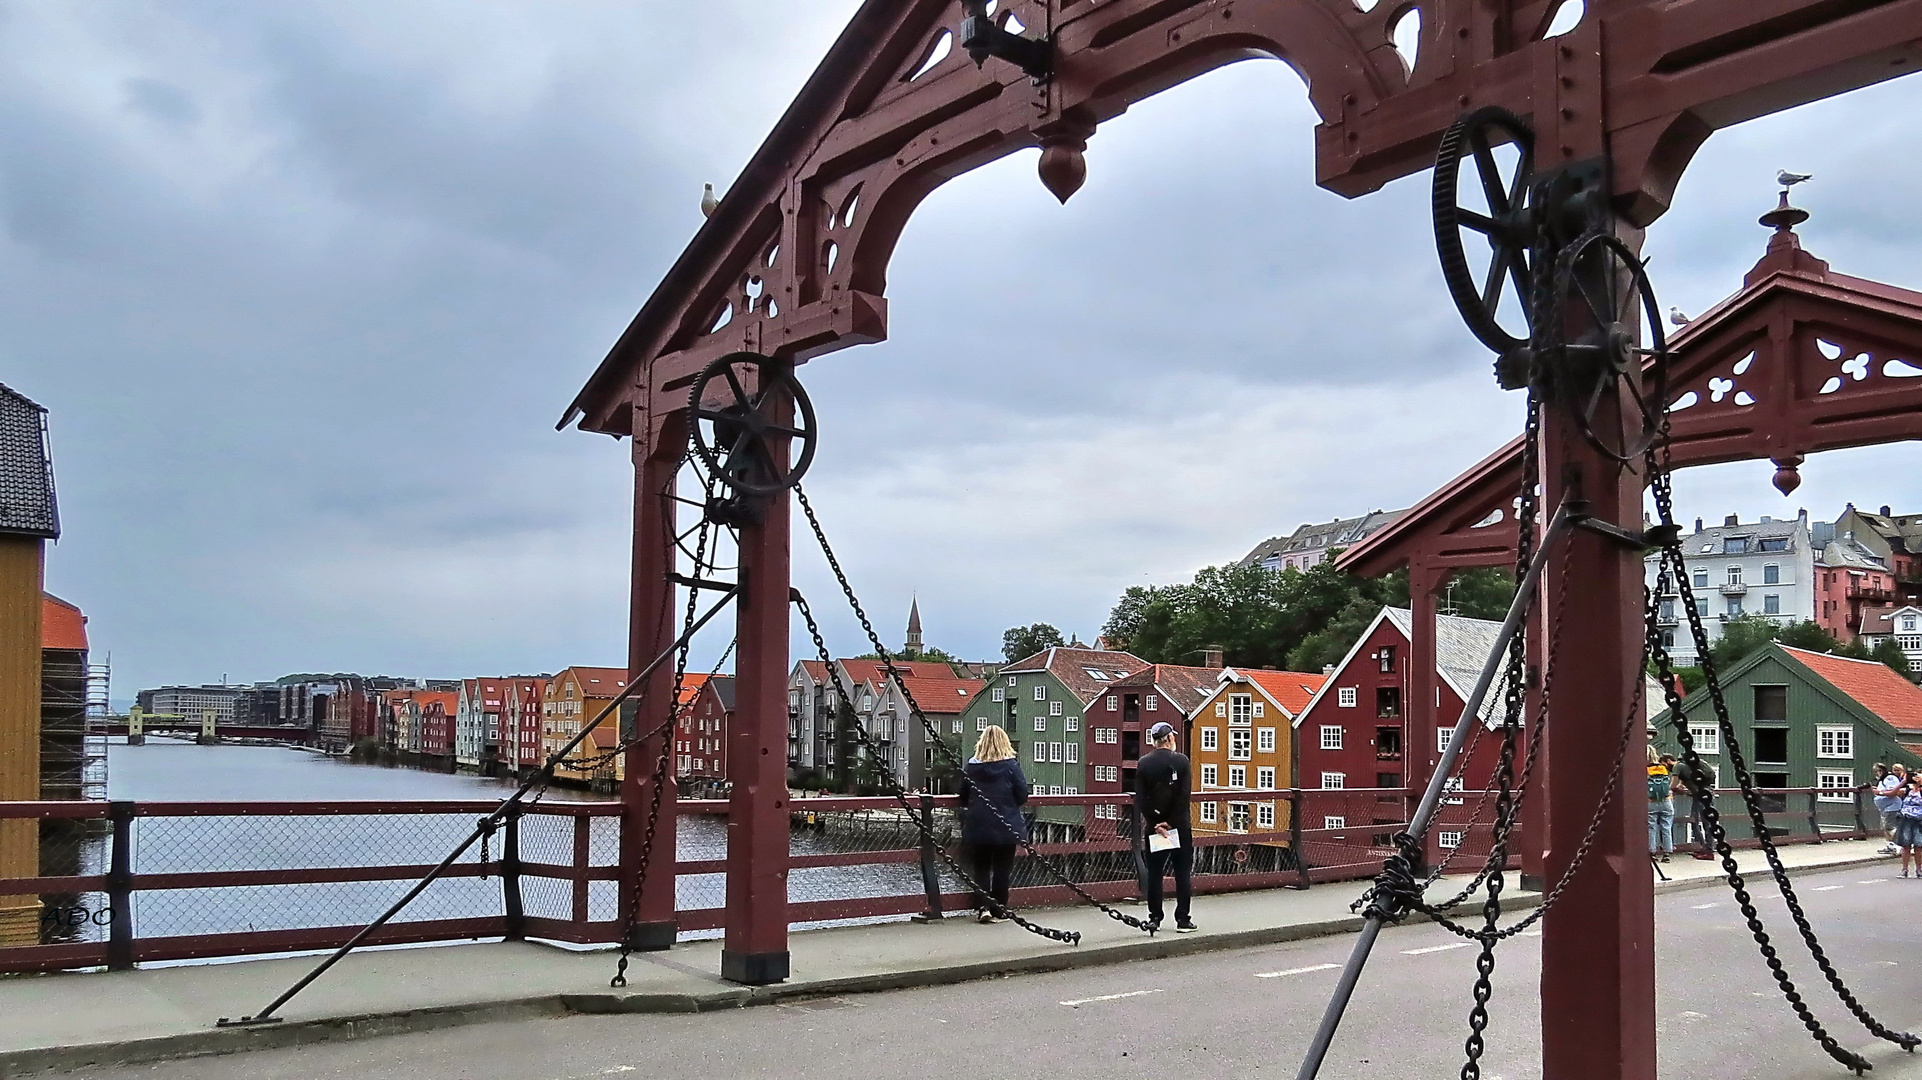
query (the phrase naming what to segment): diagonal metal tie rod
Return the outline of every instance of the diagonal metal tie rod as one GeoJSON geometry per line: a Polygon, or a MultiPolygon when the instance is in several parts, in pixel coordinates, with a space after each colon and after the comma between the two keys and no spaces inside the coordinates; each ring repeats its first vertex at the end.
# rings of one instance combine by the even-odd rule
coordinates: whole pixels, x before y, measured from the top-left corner
{"type": "Polygon", "coordinates": [[[667,660],[724,608],[739,593],[739,585],[730,587],[702,616],[639,673],[629,680],[626,687],[564,746],[549,757],[541,770],[526,780],[487,817],[482,818],[470,834],[393,905],[258,1013],[238,1019],[219,1018],[216,1027],[253,1026],[281,1021],[274,1013],[398,914],[433,883],[484,835],[490,833],[521,801],[534,786],[551,779],[554,769],[667,660]]]}
{"type": "MultiPolygon", "coordinates": [[[[1478,719],[1482,704],[1508,652],[1509,645],[1524,620],[1551,550],[1573,524],[1566,503],[1554,512],[1533,561],[1519,584],[1495,643],[1458,720],[1448,744],[1409,823],[1408,833],[1417,840],[1423,839],[1441,802],[1445,785],[1465,745],[1469,725],[1478,719]]],[[[1370,904],[1362,928],[1298,1074],[1298,1080],[1315,1080],[1386,918],[1378,906],[1370,904]]]]}

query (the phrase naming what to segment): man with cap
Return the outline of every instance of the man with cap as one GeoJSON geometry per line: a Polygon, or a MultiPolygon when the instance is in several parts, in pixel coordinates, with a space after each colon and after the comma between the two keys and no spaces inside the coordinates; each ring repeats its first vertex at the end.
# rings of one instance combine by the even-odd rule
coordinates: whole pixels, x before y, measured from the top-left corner
{"type": "Polygon", "coordinates": [[[1187,933],[1197,929],[1190,916],[1193,838],[1190,820],[1191,768],[1189,758],[1175,750],[1176,734],[1172,724],[1157,721],[1146,733],[1153,749],[1138,761],[1135,804],[1144,828],[1148,884],[1146,897],[1150,924],[1158,929],[1163,919],[1163,877],[1172,868],[1176,884],[1176,932],[1187,933]]]}

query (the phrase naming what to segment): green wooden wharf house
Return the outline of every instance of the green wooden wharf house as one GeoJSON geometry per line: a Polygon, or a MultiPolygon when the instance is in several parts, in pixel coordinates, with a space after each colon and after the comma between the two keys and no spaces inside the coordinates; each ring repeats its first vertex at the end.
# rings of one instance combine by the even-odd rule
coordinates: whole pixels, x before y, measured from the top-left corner
{"type": "MultiPolygon", "coordinates": [[[[1858,819],[1857,790],[1870,783],[1873,764],[1901,762],[1913,769],[1922,765],[1922,690],[1881,662],[1852,659],[1769,643],[1721,674],[1724,696],[1747,766],[1758,789],[1811,788],[1815,793],[1765,796],[1764,808],[1792,820],[1787,831],[1807,835],[1809,828],[1798,817],[1804,810],[1825,832],[1855,829],[1858,819]]],[[[1737,786],[1706,687],[1687,696],[1681,708],[1701,759],[1715,770],[1719,790],[1737,786]]],[[[1739,796],[1722,795],[1717,805],[1735,838],[1751,837],[1739,796]]],[[[1664,753],[1681,753],[1669,709],[1652,717],[1654,745],[1664,753]]],[[[1858,803],[1870,831],[1877,829],[1874,811],[1865,794],[1858,803]]],[[[1686,799],[1677,798],[1678,821],[1689,813],[1686,799]]]]}

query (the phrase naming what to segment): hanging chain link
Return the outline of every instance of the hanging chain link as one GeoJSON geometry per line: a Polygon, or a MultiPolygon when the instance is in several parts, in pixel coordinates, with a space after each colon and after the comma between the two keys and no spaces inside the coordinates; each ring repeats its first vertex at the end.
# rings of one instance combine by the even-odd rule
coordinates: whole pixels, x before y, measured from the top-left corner
{"type": "MultiPolygon", "coordinates": [[[[891,796],[915,825],[924,842],[960,881],[964,887],[973,892],[995,917],[1008,919],[1030,933],[1063,943],[1078,945],[1081,937],[1079,932],[1055,929],[1027,920],[1011,907],[994,899],[983,885],[961,867],[909,800],[906,788],[898,779],[861,723],[856,719],[846,728],[854,737],[864,755],[882,764],[877,772],[891,796]]],[[[853,701],[806,599],[796,591],[793,600],[841,701],[853,701]]],[[[1012,835],[1019,837],[1021,833],[999,808],[995,808],[1012,835]]],[[[1024,842],[1032,854],[1032,843],[1024,842]]],[[[963,774],[963,783],[971,783],[963,774]]],[[[994,806],[983,798],[984,805],[994,806]]]]}
{"type": "MultiPolygon", "coordinates": [[[[1668,428],[1665,421],[1659,441],[1661,460],[1653,448],[1645,455],[1660,524],[1670,528],[1671,542],[1664,545],[1659,567],[1673,575],[1679,600],[1687,613],[1690,631],[1722,740],[1724,754],[1734,770],[1746,810],[1772,875],[1804,944],[1836,996],[1867,1031],[1912,1053],[1922,1040],[1914,1034],[1891,1030],[1870,1014],[1847,987],[1820,944],[1775,847],[1730,715],[1691,584],[1674,518],[1668,428]]],[[[1760,918],[1738,866],[1720,814],[1712,798],[1701,802],[1702,824],[1764,961],[1797,1018],[1830,1056],[1859,1075],[1872,1067],[1864,1058],[1840,1044],[1816,1018],[1793,984],[1760,918]]],[[[1656,613],[1651,604],[1650,649],[1664,689],[1668,710],[1691,780],[1702,775],[1705,770],[1682,707],[1682,695],[1675,689],[1672,659],[1655,623],[1656,613]]]]}
{"type": "MultiPolygon", "coordinates": [[[[698,608],[699,588],[689,587],[682,629],[681,646],[677,652],[666,719],[652,731],[642,735],[637,722],[634,739],[622,741],[608,753],[610,757],[658,735],[661,739],[661,750],[651,775],[649,811],[642,838],[628,905],[623,915],[616,974],[610,979],[610,987],[618,989],[627,986],[626,974],[635,945],[634,934],[651,864],[660,818],[663,788],[668,783],[673,747],[671,732],[687,705],[682,699],[687,665],[691,650],[691,632],[698,608]]],[[[704,516],[698,530],[690,575],[697,580],[713,570],[708,552],[712,534],[712,523],[704,516]]],[[[666,571],[672,574],[681,539],[670,535],[666,555],[666,571]]],[[[717,674],[733,649],[732,643],[714,668],[717,674]]],[[[709,499],[713,496],[716,482],[710,476],[705,485],[709,499]]],[[[664,501],[663,515],[671,521],[672,501],[664,501]]],[[[672,483],[661,498],[673,500],[672,483]]]]}
{"type": "MultiPolygon", "coordinates": [[[[978,794],[965,769],[965,762],[948,744],[922,710],[895,664],[891,653],[882,642],[854,591],[804,491],[798,483],[794,489],[796,498],[848,604],[885,667],[889,679],[900,688],[912,716],[921,726],[930,744],[955,771],[961,783],[978,794]]],[[[1020,842],[1026,853],[1056,882],[1066,887],[1083,901],[1099,909],[1111,919],[1151,934],[1156,928],[1146,921],[1116,909],[1094,897],[1078,884],[1052,859],[1040,852],[1030,838],[1020,842]]]]}

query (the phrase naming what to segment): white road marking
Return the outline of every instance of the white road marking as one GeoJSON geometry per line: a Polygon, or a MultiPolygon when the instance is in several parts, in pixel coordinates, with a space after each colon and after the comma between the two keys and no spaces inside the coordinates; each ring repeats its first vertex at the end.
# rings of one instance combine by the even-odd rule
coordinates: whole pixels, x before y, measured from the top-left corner
{"type": "Polygon", "coordinates": [[[1864,885],[1870,885],[1881,884],[1880,880],[1867,880],[1865,881],[1859,881],[1855,884],[1864,885]]]}
{"type": "Polygon", "coordinates": [[[1318,965],[1263,973],[1256,973],[1253,977],[1268,979],[1335,969],[1341,966],[1332,962],[1318,965]]]}
{"type": "Polygon", "coordinates": [[[1521,932],[1519,936],[1539,937],[1544,935],[1542,930],[1527,930],[1521,932]]]}
{"type": "Polygon", "coordinates": [[[1841,889],[1847,887],[1843,885],[1829,885],[1817,887],[1814,891],[1832,891],[1841,889]]]}
{"type": "Polygon", "coordinates": [[[1682,1011],[1679,1015],[1685,1018],[1696,1019],[1703,1019],[1707,1018],[1707,1014],[1691,1011],[1682,1011]]]}
{"type": "Polygon", "coordinates": [[[1163,992],[1159,989],[1134,991],[1074,1000],[1062,1001],[1058,1004],[1065,1006],[1074,1007],[1089,1003],[1114,1000],[1148,995],[1163,992]]]}
{"type": "Polygon", "coordinates": [[[1421,955],[1469,947],[1471,943],[1467,942],[1454,943],[1402,951],[1402,955],[1421,955]]]}
{"type": "Polygon", "coordinates": [[[1705,904],[1692,905],[1692,910],[1704,910],[1714,908],[1720,906],[1719,903],[1705,903],[1705,904]]]}

